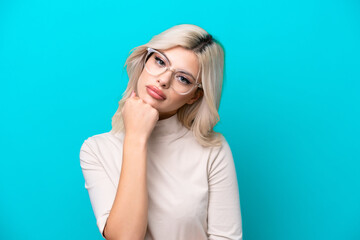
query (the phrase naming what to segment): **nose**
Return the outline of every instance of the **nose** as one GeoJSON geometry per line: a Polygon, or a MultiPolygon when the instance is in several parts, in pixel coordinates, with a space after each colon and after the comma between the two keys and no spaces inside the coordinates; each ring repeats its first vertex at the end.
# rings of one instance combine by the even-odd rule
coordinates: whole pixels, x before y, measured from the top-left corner
{"type": "Polygon", "coordinates": [[[159,76],[158,77],[157,81],[162,88],[169,88],[171,83],[171,80],[173,76],[173,72],[171,71],[167,71],[165,72],[159,76]]]}

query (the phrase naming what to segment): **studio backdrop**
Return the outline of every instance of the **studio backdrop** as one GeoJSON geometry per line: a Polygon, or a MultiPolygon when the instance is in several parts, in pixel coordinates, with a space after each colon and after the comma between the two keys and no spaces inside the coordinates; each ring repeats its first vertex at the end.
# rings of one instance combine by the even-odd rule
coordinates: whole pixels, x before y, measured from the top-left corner
{"type": "Polygon", "coordinates": [[[244,240],[333,240],[337,239],[360,240],[360,106],[360,2],[353,0],[318,0],[188,1],[76,1],[5,0],[0,2],[0,148],[0,239],[8,240],[43,239],[102,239],[93,213],[80,166],[79,153],[82,142],[93,135],[110,131],[112,117],[128,81],[127,74],[123,67],[130,50],[149,41],[151,37],[177,24],[188,23],[202,27],[222,43],[225,49],[225,77],[220,108],[220,121],[215,129],[226,137],[232,150],[238,177],[244,240]]]}

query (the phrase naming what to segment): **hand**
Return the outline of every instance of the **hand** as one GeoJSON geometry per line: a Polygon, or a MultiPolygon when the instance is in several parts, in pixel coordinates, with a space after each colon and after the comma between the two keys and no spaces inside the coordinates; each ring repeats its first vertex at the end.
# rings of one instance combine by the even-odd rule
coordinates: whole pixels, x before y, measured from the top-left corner
{"type": "Polygon", "coordinates": [[[141,99],[137,97],[135,92],[133,92],[130,97],[126,100],[124,105],[122,109],[122,114],[125,131],[125,135],[135,137],[135,138],[147,141],[153,129],[159,118],[159,114],[157,110],[150,105],[146,103],[141,99]]]}

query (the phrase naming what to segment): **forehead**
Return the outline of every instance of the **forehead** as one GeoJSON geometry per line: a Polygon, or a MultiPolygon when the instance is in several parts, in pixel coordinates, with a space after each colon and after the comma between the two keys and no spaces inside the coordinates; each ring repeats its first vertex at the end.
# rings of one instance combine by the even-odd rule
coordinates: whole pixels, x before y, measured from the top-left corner
{"type": "Polygon", "coordinates": [[[199,64],[198,59],[196,55],[193,51],[178,46],[176,47],[165,50],[160,51],[166,55],[166,56],[169,60],[172,67],[179,70],[184,70],[190,73],[195,77],[196,77],[199,70],[199,64]]]}

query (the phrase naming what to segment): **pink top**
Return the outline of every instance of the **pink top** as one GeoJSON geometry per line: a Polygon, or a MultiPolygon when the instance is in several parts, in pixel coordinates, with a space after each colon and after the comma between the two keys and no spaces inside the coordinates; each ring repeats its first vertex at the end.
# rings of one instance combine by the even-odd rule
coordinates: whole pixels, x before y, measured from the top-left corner
{"type": "MultiPolygon", "coordinates": [[[[242,226],[239,195],[236,173],[233,158],[229,145],[222,136],[223,142],[221,147],[203,147],[196,140],[192,133],[179,122],[176,114],[170,118],[158,121],[149,139],[147,159],[148,215],[148,226],[145,240],[176,240],[231,239],[242,240],[242,226]]],[[[116,193],[121,170],[124,133],[113,134],[109,132],[90,137],[83,144],[80,151],[80,163],[85,181],[85,187],[88,191],[91,203],[101,235],[110,212],[116,193]]]]}

